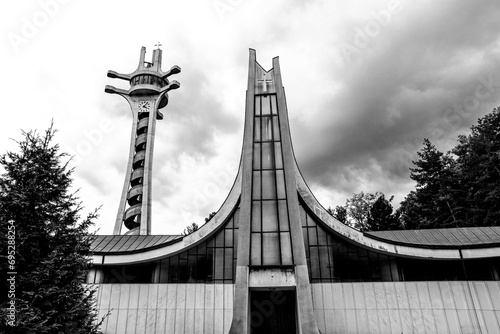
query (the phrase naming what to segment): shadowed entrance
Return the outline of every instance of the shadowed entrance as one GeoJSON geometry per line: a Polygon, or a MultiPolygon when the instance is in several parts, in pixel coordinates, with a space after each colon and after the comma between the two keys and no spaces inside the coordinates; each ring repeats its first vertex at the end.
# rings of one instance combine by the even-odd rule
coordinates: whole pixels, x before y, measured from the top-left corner
{"type": "Polygon", "coordinates": [[[296,294],[294,290],[276,290],[272,291],[251,291],[251,334],[266,334],[270,333],[279,334],[287,334],[296,333],[296,294]]]}

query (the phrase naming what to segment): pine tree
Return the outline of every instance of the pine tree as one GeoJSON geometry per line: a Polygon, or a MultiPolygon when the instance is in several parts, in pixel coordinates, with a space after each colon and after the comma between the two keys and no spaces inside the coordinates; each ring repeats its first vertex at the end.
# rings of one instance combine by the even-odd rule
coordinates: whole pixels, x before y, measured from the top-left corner
{"type": "Polygon", "coordinates": [[[456,194],[460,191],[460,188],[457,176],[457,168],[454,160],[450,154],[444,154],[438,150],[428,139],[424,139],[422,151],[418,152],[419,159],[413,162],[416,168],[410,168],[411,172],[410,178],[416,182],[416,189],[409,194],[401,204],[400,213],[405,228],[425,228],[448,227],[458,226],[456,194]]]}
{"type": "Polygon", "coordinates": [[[459,143],[452,151],[456,156],[457,163],[460,168],[460,177],[463,191],[460,195],[461,203],[461,210],[465,226],[490,226],[500,224],[500,108],[496,108],[489,114],[478,120],[478,125],[471,127],[471,134],[467,136],[459,136],[459,143]]]}
{"type": "MultiPolygon", "coordinates": [[[[53,145],[52,141],[56,131],[51,126],[42,136],[35,132],[23,133],[24,139],[18,142],[20,153],[9,152],[0,157],[0,164],[5,171],[0,178],[0,228],[2,276],[6,275],[7,231],[9,225],[15,226],[15,258],[16,284],[15,299],[16,313],[15,326],[7,328],[13,333],[99,333],[95,303],[95,290],[84,282],[90,266],[90,245],[93,234],[88,232],[96,216],[96,212],[89,215],[84,220],[79,222],[80,204],[74,194],[70,192],[72,169],[68,168],[67,155],[59,151],[58,145],[53,145]]],[[[6,294],[2,294],[0,301],[2,309],[2,326],[6,325],[6,294]]]]}
{"type": "Polygon", "coordinates": [[[393,208],[391,204],[393,197],[388,200],[386,199],[384,194],[381,194],[373,204],[370,208],[369,215],[367,219],[366,230],[371,231],[391,230],[400,229],[400,225],[397,213],[393,213],[393,208]]]}

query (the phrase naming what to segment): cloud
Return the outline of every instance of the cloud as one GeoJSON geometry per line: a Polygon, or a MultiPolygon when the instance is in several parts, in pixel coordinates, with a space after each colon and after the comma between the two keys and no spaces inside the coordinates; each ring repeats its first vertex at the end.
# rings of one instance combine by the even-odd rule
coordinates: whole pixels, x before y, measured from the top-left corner
{"type": "MultiPolygon", "coordinates": [[[[0,123],[2,149],[13,148],[8,138],[19,138],[19,129],[44,129],[54,117],[61,147],[76,151],[88,142],[87,132],[98,129],[101,119],[109,119],[115,127],[84,154],[75,172],[75,184],[86,207],[104,206],[98,224],[104,233],[111,233],[122,188],[130,140],[131,118],[127,103],[121,98],[104,94],[104,84],[127,86],[105,77],[107,69],[128,73],[136,67],[141,46],[146,45],[149,57],[153,46],[159,39],[163,44],[163,65],[165,69],[175,64],[182,66],[182,72],[172,78],[181,82],[181,88],[170,93],[170,102],[163,111],[165,119],[157,123],[154,160],[153,209],[153,233],[179,233],[189,222],[198,222],[221,205],[234,180],[241,150],[249,47],[257,49],[257,61],[270,70],[272,57],[279,56],[286,93],[294,147],[300,168],[316,196],[326,207],[344,203],[346,198],[359,191],[382,191],[401,200],[413,185],[408,170],[424,138],[429,137],[443,152],[453,146],[458,134],[465,133],[476,120],[500,103],[498,91],[480,100],[473,112],[455,111],[454,105],[473,101],[477,86],[492,75],[500,82],[500,55],[498,8],[497,1],[399,1],[401,7],[368,43],[347,58],[341,47],[347,43],[354,46],[358,30],[364,31],[394,1],[273,1],[232,1],[222,20],[211,1],[171,2],[148,0],[141,7],[156,8],[146,20],[139,19],[137,6],[115,0],[99,3],[98,10],[93,2],[72,2],[71,6],[62,6],[56,17],[15,54],[5,38],[2,58],[5,68],[0,88],[4,95],[4,121],[0,123]]],[[[19,2],[0,9],[3,32],[20,31],[22,18],[40,10],[38,5],[19,2]]]]}
{"type": "Polygon", "coordinates": [[[500,79],[498,39],[496,32],[500,27],[493,1],[481,6],[451,2],[440,3],[431,8],[406,3],[404,11],[375,39],[369,49],[363,50],[362,58],[339,70],[338,64],[333,64],[324,71],[342,73],[337,75],[341,88],[333,92],[330,97],[319,102],[313,117],[322,121],[298,124],[298,134],[316,133],[313,137],[306,135],[295,136],[295,146],[300,158],[300,164],[310,182],[321,188],[330,188],[333,192],[384,191],[397,191],[400,199],[409,191],[408,170],[425,137],[443,144],[441,150],[447,150],[453,142],[447,134],[467,133],[470,126],[477,118],[491,111],[492,106],[499,102],[498,94],[482,101],[475,115],[462,120],[461,125],[453,127],[445,122],[443,114],[455,103],[461,103],[466,96],[474,93],[480,75],[487,76],[490,72],[500,79]],[[405,186],[399,189],[395,185],[399,183],[405,186]],[[445,135],[446,143],[440,142],[445,135]]]}

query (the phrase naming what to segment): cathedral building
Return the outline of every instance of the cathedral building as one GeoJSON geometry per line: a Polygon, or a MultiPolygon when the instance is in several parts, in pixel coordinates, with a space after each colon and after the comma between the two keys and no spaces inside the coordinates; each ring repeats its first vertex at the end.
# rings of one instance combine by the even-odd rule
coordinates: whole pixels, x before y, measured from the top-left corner
{"type": "Polygon", "coordinates": [[[176,65],[164,73],[161,68],[162,50],[154,49],[152,62],[146,62],[143,47],[137,70],[129,75],[108,71],[108,77],[126,80],[130,83],[129,91],[106,86],[106,92],[121,95],[129,102],[133,116],[129,160],[113,235],[98,235],[92,243],[93,265],[87,280],[98,287],[97,306],[101,315],[111,312],[102,325],[103,333],[169,333],[252,334],[269,333],[381,333],[500,333],[500,227],[360,232],[341,223],[329,214],[313,195],[301,174],[294,155],[279,59],[274,57],[271,70],[265,70],[256,60],[256,52],[250,48],[242,155],[232,189],[216,215],[198,230],[188,235],[151,235],[151,192],[153,148],[156,121],[164,118],[159,110],[168,104],[168,91],[181,87],[177,81],[169,81],[170,76],[181,71],[176,65]]]}

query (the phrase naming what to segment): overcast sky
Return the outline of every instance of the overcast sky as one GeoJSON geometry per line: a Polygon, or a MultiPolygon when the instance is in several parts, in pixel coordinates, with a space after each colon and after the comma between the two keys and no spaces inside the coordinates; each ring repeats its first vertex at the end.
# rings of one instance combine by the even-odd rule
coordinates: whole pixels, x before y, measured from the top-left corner
{"type": "Polygon", "coordinates": [[[266,69],[270,69],[272,57],[279,56],[287,99],[294,150],[301,170],[313,192],[325,207],[341,205],[354,193],[382,191],[387,196],[395,195],[395,207],[414,186],[408,171],[424,138],[429,138],[443,152],[455,146],[457,135],[468,133],[470,126],[500,103],[500,4],[498,0],[484,1],[258,1],[254,0],[154,1],[102,1],[42,0],[1,2],[0,7],[2,77],[0,91],[3,103],[0,127],[0,151],[16,150],[16,144],[8,138],[21,139],[21,129],[44,131],[53,119],[58,132],[56,139],[64,151],[75,155],[72,165],[76,167],[74,182],[87,213],[102,205],[101,215],[97,222],[101,235],[112,233],[125,173],[132,117],[127,104],[120,96],[103,93],[106,83],[128,89],[126,82],[105,77],[108,69],[127,74],[136,69],[141,46],[146,46],[148,58],[158,40],[162,43],[164,71],[177,64],[183,72],[172,78],[181,82],[181,88],[171,92],[169,105],[162,110],[166,118],[157,123],[154,163],[153,198],[153,234],[178,234],[191,222],[201,223],[210,212],[217,211],[227,195],[235,178],[241,151],[249,48],[257,49],[257,61],[266,69]]]}

